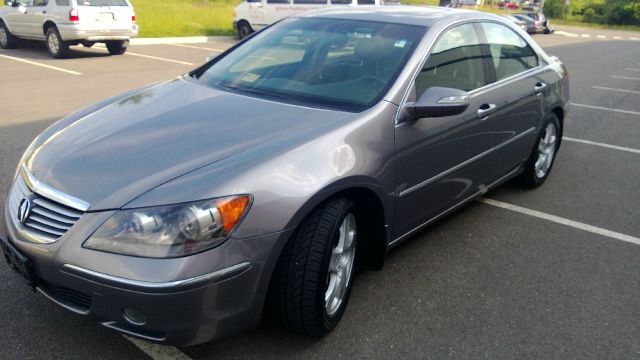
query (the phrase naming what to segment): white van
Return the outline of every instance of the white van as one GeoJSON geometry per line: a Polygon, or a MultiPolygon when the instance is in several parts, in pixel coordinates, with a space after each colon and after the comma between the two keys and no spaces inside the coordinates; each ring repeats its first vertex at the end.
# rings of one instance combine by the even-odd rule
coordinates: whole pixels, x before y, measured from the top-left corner
{"type": "Polygon", "coordinates": [[[401,0],[245,0],[235,8],[233,27],[238,30],[239,38],[244,38],[252,33],[280,20],[285,17],[297,13],[321,8],[329,6],[387,5],[399,5],[401,0]]]}

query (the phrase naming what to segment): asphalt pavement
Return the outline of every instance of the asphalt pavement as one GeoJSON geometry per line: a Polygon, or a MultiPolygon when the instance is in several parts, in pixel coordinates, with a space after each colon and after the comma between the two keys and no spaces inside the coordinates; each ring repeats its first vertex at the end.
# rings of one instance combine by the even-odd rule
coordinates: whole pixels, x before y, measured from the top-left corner
{"type": "MultiPolygon", "coordinates": [[[[308,339],[276,328],[267,322],[243,335],[180,349],[138,345],[88,319],[68,312],[28,289],[8,267],[0,265],[0,359],[142,359],[146,358],[241,359],[388,359],[392,358],[415,359],[629,359],[640,358],[640,245],[610,234],[621,234],[640,241],[640,41],[632,39],[640,33],[557,27],[559,33],[533,37],[547,52],[563,60],[569,69],[573,104],[566,120],[564,139],[550,178],[541,188],[527,191],[508,183],[485,196],[527,211],[521,211],[475,202],[415,236],[390,253],[385,268],[379,272],[364,272],[356,278],[349,306],[339,326],[323,339],[308,339]]],[[[233,44],[233,39],[221,38],[198,44],[150,45],[132,46],[125,56],[109,57],[104,48],[75,48],[69,60],[50,60],[42,44],[31,43],[18,50],[0,50],[0,199],[4,199],[21,153],[38,133],[61,117],[91,103],[144,84],[171,79],[203,63],[206,57],[233,44]]]]}

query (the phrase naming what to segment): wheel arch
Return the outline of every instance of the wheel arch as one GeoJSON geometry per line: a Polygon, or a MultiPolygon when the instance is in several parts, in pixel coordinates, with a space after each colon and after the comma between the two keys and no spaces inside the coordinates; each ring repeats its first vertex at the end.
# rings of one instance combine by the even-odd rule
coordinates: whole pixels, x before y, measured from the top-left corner
{"type": "Polygon", "coordinates": [[[557,116],[559,123],[560,128],[559,129],[558,143],[558,147],[561,145],[564,126],[565,111],[564,110],[561,106],[555,106],[551,111],[551,113],[557,116]]]}
{"type": "Polygon", "coordinates": [[[385,192],[381,186],[367,182],[357,182],[349,181],[349,184],[343,182],[331,185],[310,198],[298,209],[289,222],[287,228],[291,228],[296,226],[310,215],[312,211],[322,204],[334,198],[343,197],[349,198],[356,203],[360,223],[365,222],[367,226],[359,226],[361,234],[360,239],[368,239],[360,244],[361,248],[358,262],[366,268],[380,270],[384,265],[390,233],[393,199],[385,192]]]}
{"type": "Polygon", "coordinates": [[[43,25],[43,33],[45,36],[49,28],[53,27],[53,28],[57,29],[57,25],[51,20],[47,20],[43,25]]]}

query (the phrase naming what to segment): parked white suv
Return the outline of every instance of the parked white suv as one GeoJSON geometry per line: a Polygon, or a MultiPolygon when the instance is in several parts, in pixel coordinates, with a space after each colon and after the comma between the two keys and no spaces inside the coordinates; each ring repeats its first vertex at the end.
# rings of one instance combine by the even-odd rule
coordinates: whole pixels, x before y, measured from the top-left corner
{"type": "Polygon", "coordinates": [[[5,0],[5,6],[0,8],[0,48],[5,49],[15,47],[18,39],[45,40],[47,49],[53,58],[62,58],[68,56],[69,46],[81,44],[90,47],[97,42],[104,42],[110,54],[115,55],[125,54],[130,38],[138,35],[138,27],[135,22],[135,12],[129,0],[5,0]]]}
{"type": "Polygon", "coordinates": [[[233,26],[238,32],[240,38],[244,38],[252,33],[280,20],[287,16],[302,12],[330,6],[351,6],[374,5],[399,5],[401,0],[245,0],[235,8],[233,26]]]}

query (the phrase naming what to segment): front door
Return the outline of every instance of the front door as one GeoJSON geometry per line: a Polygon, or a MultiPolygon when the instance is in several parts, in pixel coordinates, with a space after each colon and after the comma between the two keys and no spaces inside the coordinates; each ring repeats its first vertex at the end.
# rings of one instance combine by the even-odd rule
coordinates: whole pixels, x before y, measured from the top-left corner
{"type": "Polygon", "coordinates": [[[464,113],[454,116],[402,121],[395,127],[396,155],[397,204],[394,226],[394,239],[403,236],[418,228],[426,222],[478,193],[503,170],[497,169],[490,155],[499,144],[501,137],[501,119],[507,112],[499,107],[499,95],[488,86],[493,80],[493,73],[488,67],[490,55],[487,46],[483,44],[479,24],[466,23],[447,30],[438,39],[415,81],[409,101],[419,97],[428,88],[435,86],[459,89],[468,92],[470,104],[464,113]]]}
{"type": "Polygon", "coordinates": [[[33,0],[19,0],[19,6],[12,7],[9,12],[5,15],[5,19],[12,33],[17,36],[25,36],[28,32],[28,28],[27,15],[29,7],[31,7],[33,0]]]}

